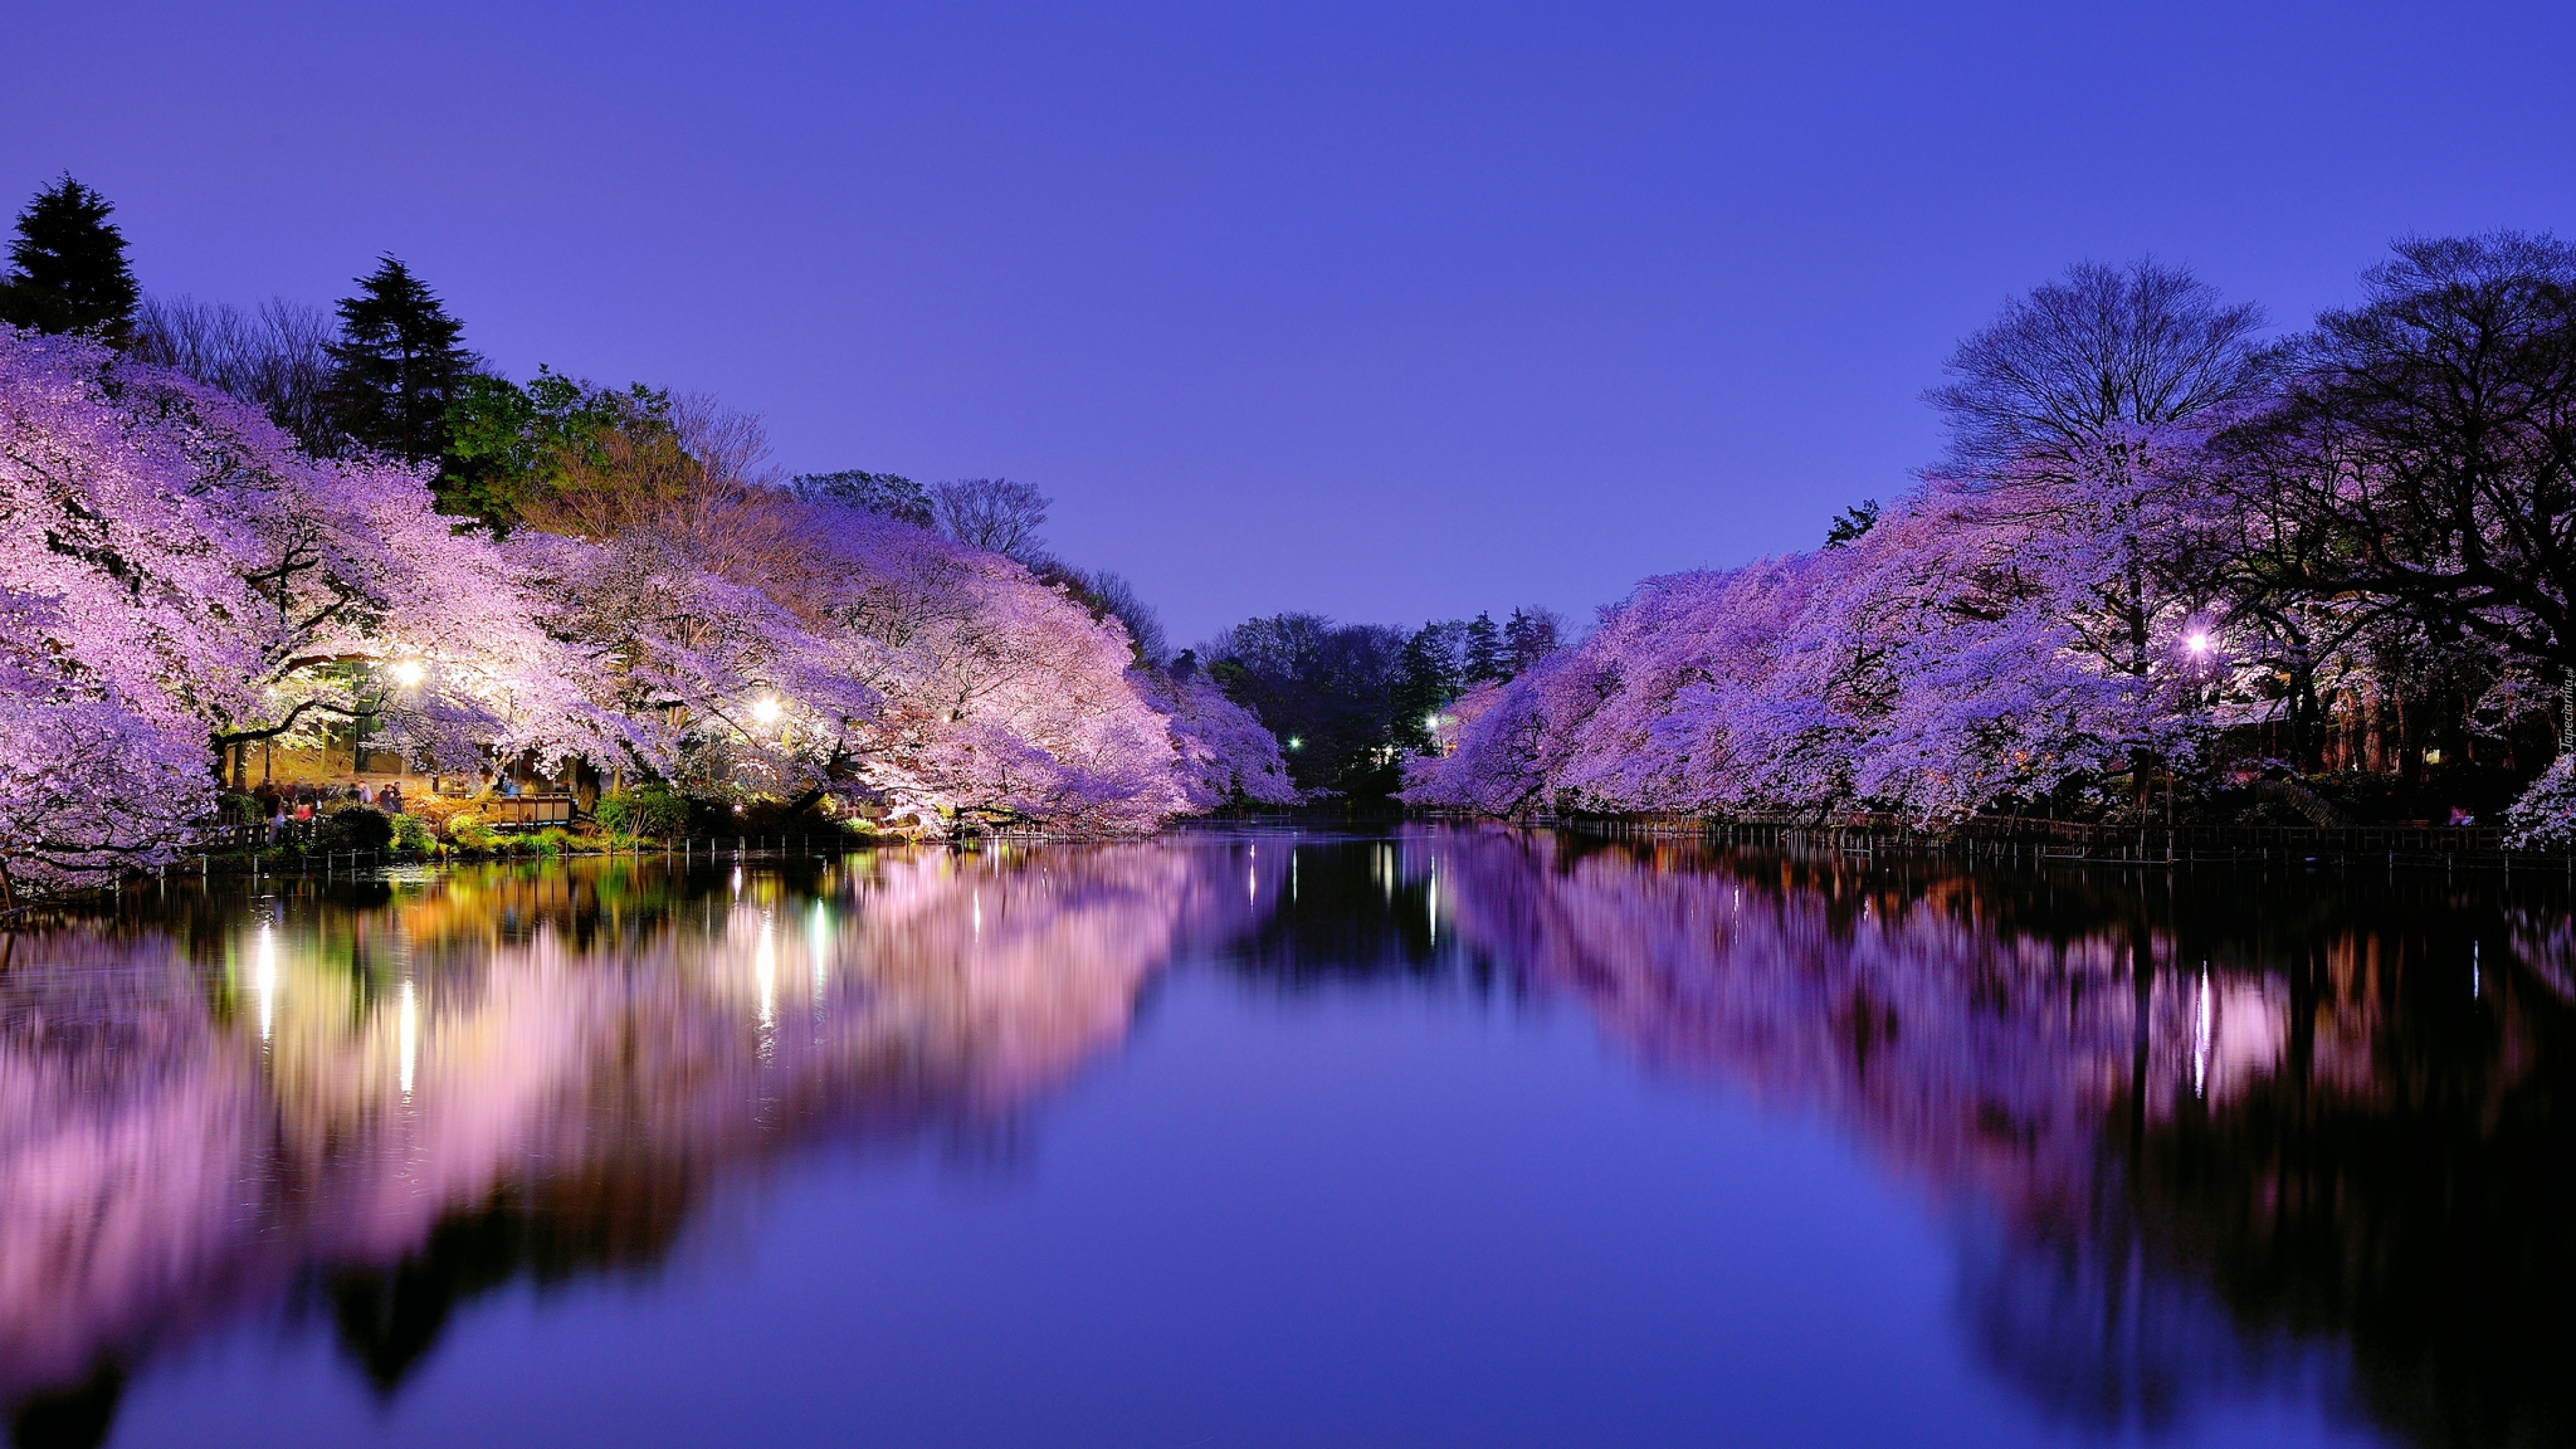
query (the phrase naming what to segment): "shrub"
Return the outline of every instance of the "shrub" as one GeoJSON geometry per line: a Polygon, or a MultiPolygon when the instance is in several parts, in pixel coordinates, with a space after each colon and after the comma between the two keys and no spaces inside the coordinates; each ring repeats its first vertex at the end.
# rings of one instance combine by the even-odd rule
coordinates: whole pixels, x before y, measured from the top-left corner
{"type": "Polygon", "coordinates": [[[620,835],[667,837],[687,833],[693,812],[686,798],[666,789],[649,786],[601,795],[594,809],[594,820],[601,830],[620,835]]]}
{"type": "Polygon", "coordinates": [[[405,814],[392,817],[393,846],[401,851],[426,853],[435,847],[436,837],[428,822],[415,815],[405,814]]]}
{"type": "Polygon", "coordinates": [[[451,815],[446,822],[446,834],[456,846],[471,850],[491,849],[498,837],[477,812],[463,811],[451,815]]]}
{"type": "Polygon", "coordinates": [[[534,850],[541,855],[556,856],[569,854],[573,838],[560,827],[549,827],[535,835],[534,850]]]}
{"type": "Polygon", "coordinates": [[[765,797],[747,800],[723,827],[722,833],[776,836],[833,834],[837,828],[835,822],[815,804],[806,804],[802,809],[790,809],[790,802],[765,797]]]}
{"type": "Polygon", "coordinates": [[[372,806],[355,802],[344,802],[325,807],[315,841],[316,849],[327,851],[382,850],[393,841],[394,827],[390,818],[372,806]]]}

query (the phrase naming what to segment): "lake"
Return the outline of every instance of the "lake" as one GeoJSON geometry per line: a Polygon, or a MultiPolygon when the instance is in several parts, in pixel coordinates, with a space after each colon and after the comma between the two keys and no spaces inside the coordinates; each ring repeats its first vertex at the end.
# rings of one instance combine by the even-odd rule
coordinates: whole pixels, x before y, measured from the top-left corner
{"type": "Polygon", "coordinates": [[[142,887],[114,910],[29,921],[0,955],[0,1400],[18,1445],[1496,1445],[2539,1445],[2576,1441],[2576,1111],[2576,939],[2565,878],[2274,862],[2168,871],[1586,840],[1537,832],[1417,826],[1382,834],[1204,830],[1135,843],[534,864],[142,887]]]}

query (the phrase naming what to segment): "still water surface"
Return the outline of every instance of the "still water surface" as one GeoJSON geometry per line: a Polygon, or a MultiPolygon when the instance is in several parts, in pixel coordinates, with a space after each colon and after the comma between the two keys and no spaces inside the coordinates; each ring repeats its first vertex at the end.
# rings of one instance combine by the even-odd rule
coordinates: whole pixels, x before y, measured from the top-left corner
{"type": "Polygon", "coordinates": [[[2576,1195],[2568,1113],[2576,958],[2563,883],[2319,871],[1979,872],[1945,862],[1595,844],[1541,834],[1419,828],[1384,836],[1195,833],[1124,845],[723,863],[595,862],[143,894],[120,913],[40,922],[7,939],[0,974],[0,1400],[18,1444],[1628,1445],[2561,1444],[2576,1436],[2576,1195]]]}

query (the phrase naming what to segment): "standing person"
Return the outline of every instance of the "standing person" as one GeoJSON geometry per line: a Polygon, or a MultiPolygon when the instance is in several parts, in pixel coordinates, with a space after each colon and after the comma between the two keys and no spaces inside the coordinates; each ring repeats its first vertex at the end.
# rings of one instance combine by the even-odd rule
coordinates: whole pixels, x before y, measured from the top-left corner
{"type": "Polygon", "coordinates": [[[379,808],[389,815],[398,815],[404,813],[404,799],[399,781],[388,782],[379,794],[378,799],[379,808]]]}

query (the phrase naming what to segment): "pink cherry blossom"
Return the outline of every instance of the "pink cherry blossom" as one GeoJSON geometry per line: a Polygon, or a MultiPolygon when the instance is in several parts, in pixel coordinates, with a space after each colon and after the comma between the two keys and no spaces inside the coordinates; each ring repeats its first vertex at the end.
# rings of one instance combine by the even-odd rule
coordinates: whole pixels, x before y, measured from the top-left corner
{"type": "Polygon", "coordinates": [[[0,330],[0,585],[6,585],[8,792],[0,828],[11,865],[38,887],[168,857],[207,810],[221,748],[250,739],[312,744],[337,723],[364,718],[377,745],[448,770],[522,753],[656,775],[696,791],[874,801],[899,825],[935,836],[980,824],[1110,833],[1140,831],[1232,798],[1290,799],[1275,751],[1248,716],[1206,686],[1134,672],[1126,633],[1015,562],[873,514],[749,484],[713,482],[611,538],[520,533],[506,542],[436,511],[422,473],[374,459],[314,460],[254,408],[90,342],[0,330]]]}

